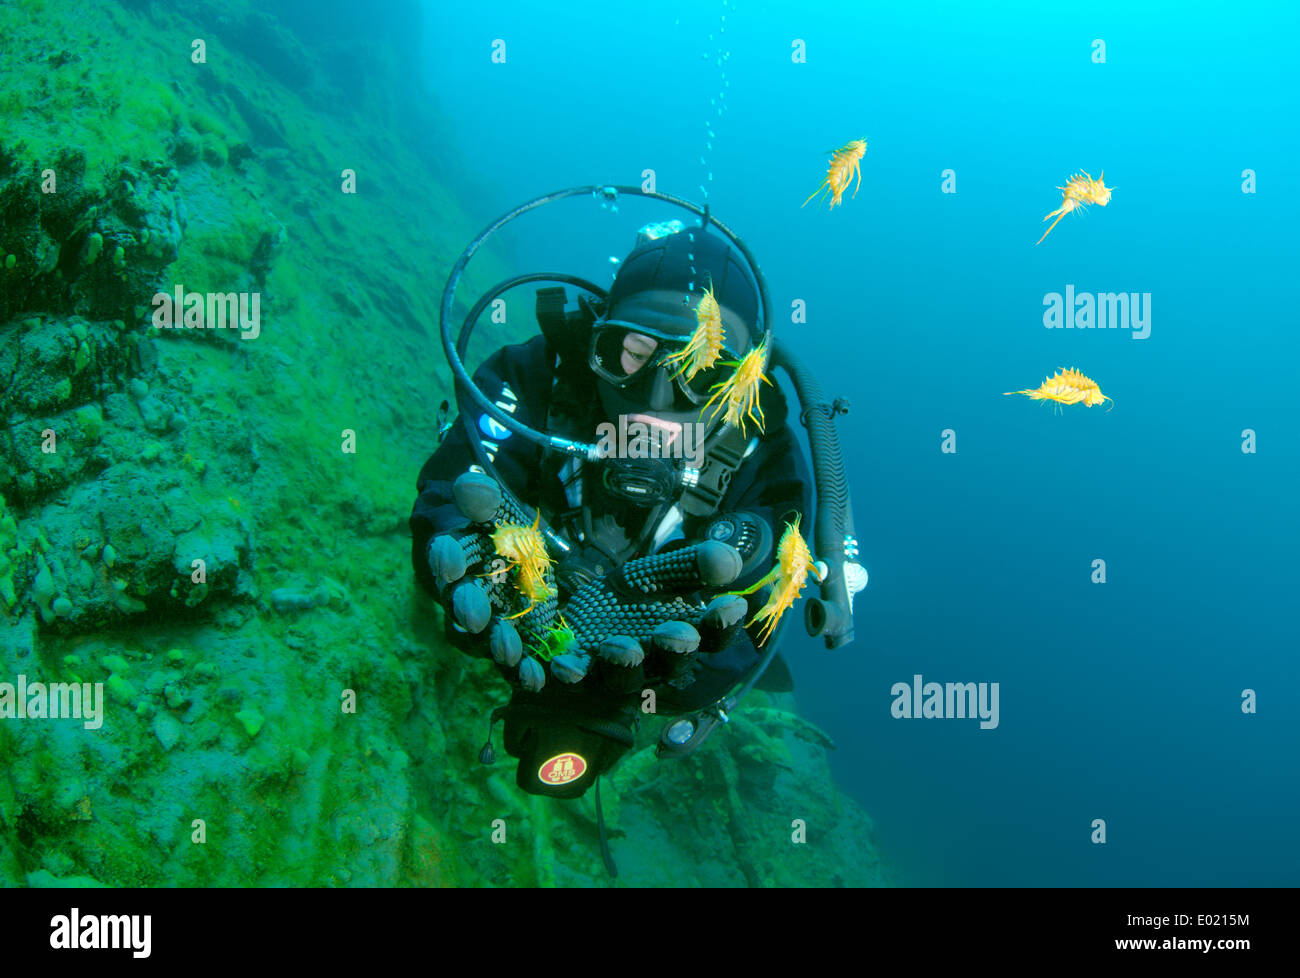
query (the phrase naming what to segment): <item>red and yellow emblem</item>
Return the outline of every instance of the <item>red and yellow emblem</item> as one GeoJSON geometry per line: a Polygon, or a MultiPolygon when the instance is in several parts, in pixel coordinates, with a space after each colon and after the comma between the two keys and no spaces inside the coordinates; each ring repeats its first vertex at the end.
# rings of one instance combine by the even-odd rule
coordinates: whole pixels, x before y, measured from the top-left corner
{"type": "Polygon", "coordinates": [[[551,785],[563,785],[580,778],[585,772],[587,768],[587,763],[584,758],[575,753],[565,752],[549,759],[541,766],[538,772],[539,781],[551,785]]]}

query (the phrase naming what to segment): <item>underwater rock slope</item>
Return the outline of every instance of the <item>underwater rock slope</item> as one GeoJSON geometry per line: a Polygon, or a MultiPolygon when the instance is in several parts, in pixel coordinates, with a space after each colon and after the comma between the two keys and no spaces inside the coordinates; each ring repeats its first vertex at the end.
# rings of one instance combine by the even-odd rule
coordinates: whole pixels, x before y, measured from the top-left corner
{"type": "MultiPolygon", "coordinates": [[[[485,215],[467,216],[455,192],[468,186],[436,139],[436,109],[410,95],[405,63],[415,3],[395,4],[348,35],[275,5],[222,2],[96,4],[23,0],[0,10],[0,418],[0,683],[104,683],[102,726],[71,720],[0,718],[0,885],[483,885],[604,883],[591,803],[554,804],[518,794],[508,769],[476,763],[487,714],[505,693],[492,670],[443,646],[439,614],[412,586],[405,526],[416,472],[436,441],[435,408],[452,390],[430,335],[445,269],[485,215]],[[258,295],[259,331],[154,329],[151,297],[176,291],[258,295]],[[513,826],[507,845],[490,843],[493,818],[513,826]],[[358,194],[341,193],[343,170],[356,171],[358,194]],[[193,39],[206,40],[206,64],[191,61],[193,39]]],[[[626,883],[749,885],[883,883],[868,819],[832,787],[821,740],[761,693],[696,760],[662,768],[644,750],[627,758],[604,797],[626,883]],[[809,845],[790,845],[792,819],[807,821],[809,845]]],[[[505,273],[485,254],[465,286],[476,294],[505,273]]]]}

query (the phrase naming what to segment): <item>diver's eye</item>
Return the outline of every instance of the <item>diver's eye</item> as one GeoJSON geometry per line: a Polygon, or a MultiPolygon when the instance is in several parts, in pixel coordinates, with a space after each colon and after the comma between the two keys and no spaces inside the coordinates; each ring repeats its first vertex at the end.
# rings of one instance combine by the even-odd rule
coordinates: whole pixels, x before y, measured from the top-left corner
{"type": "Polygon", "coordinates": [[[625,373],[629,375],[635,373],[647,362],[658,346],[658,342],[653,338],[640,334],[628,332],[623,339],[620,363],[625,373]]]}

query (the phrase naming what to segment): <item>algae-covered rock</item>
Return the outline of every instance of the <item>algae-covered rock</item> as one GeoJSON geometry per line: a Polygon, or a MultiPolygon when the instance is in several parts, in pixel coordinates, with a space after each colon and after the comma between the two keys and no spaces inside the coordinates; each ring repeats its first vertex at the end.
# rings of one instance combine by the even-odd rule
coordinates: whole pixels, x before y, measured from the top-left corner
{"type": "Polygon", "coordinates": [[[312,589],[278,588],[269,593],[267,600],[276,611],[282,614],[299,613],[316,608],[328,603],[329,599],[328,593],[320,589],[312,589]]]}
{"type": "Polygon", "coordinates": [[[180,723],[166,713],[158,713],[154,718],[152,727],[154,735],[165,751],[170,751],[177,743],[181,737],[183,729],[180,723]]]}
{"type": "Polygon", "coordinates": [[[114,698],[118,702],[124,705],[132,705],[139,695],[134,683],[115,673],[108,677],[105,685],[107,690],[114,698]]]}
{"type": "Polygon", "coordinates": [[[247,707],[234,715],[250,738],[255,738],[264,726],[265,719],[255,707],[247,707]]]}
{"type": "Polygon", "coordinates": [[[77,408],[72,412],[82,440],[89,442],[95,442],[99,440],[104,430],[104,421],[101,409],[98,404],[90,404],[77,408]]]}
{"type": "Polygon", "coordinates": [[[14,609],[18,602],[19,580],[17,576],[26,556],[26,552],[19,544],[18,523],[8,508],[4,496],[0,494],[0,598],[6,612],[14,609]]]}
{"type": "Polygon", "coordinates": [[[27,874],[26,884],[32,888],[103,888],[107,885],[87,876],[75,875],[63,877],[56,877],[46,869],[39,869],[27,874]]]}
{"type": "Polygon", "coordinates": [[[102,234],[95,232],[88,235],[86,239],[82,256],[82,262],[86,265],[94,265],[98,259],[103,250],[104,244],[104,239],[102,234]]]}
{"type": "Polygon", "coordinates": [[[189,703],[191,698],[188,689],[181,683],[171,683],[164,687],[164,698],[168,707],[172,709],[179,709],[189,703]]]}
{"type": "Polygon", "coordinates": [[[130,662],[124,656],[115,653],[104,656],[100,661],[103,668],[111,673],[120,673],[124,674],[129,673],[131,666],[130,662]]]}

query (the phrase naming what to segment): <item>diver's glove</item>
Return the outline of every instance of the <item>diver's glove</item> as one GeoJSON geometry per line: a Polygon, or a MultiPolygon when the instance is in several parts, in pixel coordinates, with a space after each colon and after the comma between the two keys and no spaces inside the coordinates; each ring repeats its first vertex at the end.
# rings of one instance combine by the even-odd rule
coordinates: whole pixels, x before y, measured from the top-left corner
{"type": "MultiPolygon", "coordinates": [[[[454,504],[465,520],[464,525],[433,537],[428,546],[428,560],[446,616],[448,638],[455,647],[474,655],[487,655],[510,672],[522,665],[524,641],[520,632],[529,637],[543,634],[555,616],[556,593],[542,536],[527,515],[486,475],[467,471],[452,486],[454,504]],[[500,555],[492,534],[496,533],[506,548],[530,541],[535,548],[532,576],[524,583],[512,561],[500,555]],[[502,530],[517,531],[510,539],[502,530]]],[[[519,679],[528,688],[536,681],[536,662],[521,668],[519,679]]]]}
{"type": "Polygon", "coordinates": [[[728,645],[747,611],[747,602],[737,595],[719,594],[706,603],[703,597],[732,583],[743,568],[740,554],[728,544],[712,540],[630,561],[603,578],[580,587],[560,611],[561,628],[553,629],[553,653],[549,658],[550,673],[562,682],[576,683],[593,673],[598,681],[618,692],[630,692],[665,681],[680,689],[693,683],[700,656],[716,652],[728,645]]]}

